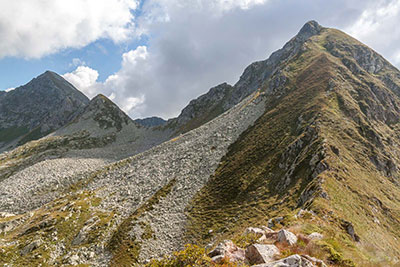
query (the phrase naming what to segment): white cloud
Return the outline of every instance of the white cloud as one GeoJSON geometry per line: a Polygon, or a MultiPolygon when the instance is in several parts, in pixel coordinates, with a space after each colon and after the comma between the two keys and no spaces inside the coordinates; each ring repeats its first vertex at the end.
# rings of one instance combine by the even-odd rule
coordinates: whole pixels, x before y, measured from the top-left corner
{"type": "Polygon", "coordinates": [[[86,66],[79,66],[73,72],[62,75],[65,79],[71,83],[77,88],[90,98],[94,97],[98,93],[97,80],[99,75],[97,71],[86,66]]]}
{"type": "Polygon", "coordinates": [[[86,62],[81,60],[80,58],[73,58],[71,64],[70,62],[69,67],[73,67],[82,66],[86,65],[86,62]]]}
{"type": "Polygon", "coordinates": [[[6,91],[4,92],[9,92],[15,89],[16,88],[9,88],[4,90],[6,91]]]}
{"type": "Polygon", "coordinates": [[[357,38],[382,54],[394,63],[400,64],[400,49],[398,45],[400,41],[400,30],[399,26],[400,16],[400,1],[396,0],[388,0],[384,1],[380,0],[381,1],[375,1],[369,4],[367,8],[360,14],[355,23],[350,25],[345,29],[348,33],[357,38]]]}
{"type": "MultiPolygon", "coordinates": [[[[150,73],[148,72],[146,67],[148,54],[146,46],[140,46],[133,50],[129,51],[123,54],[122,57],[121,69],[114,74],[109,76],[103,83],[97,81],[99,75],[97,71],[87,66],[79,66],[72,72],[66,73],[62,76],[90,98],[92,98],[98,94],[101,93],[108,96],[112,100],[119,105],[120,108],[133,117],[140,116],[144,109],[145,96],[144,92],[146,88],[144,83],[150,73]]],[[[151,85],[150,81],[147,85],[151,85]]]]}
{"type": "Polygon", "coordinates": [[[6,0],[0,0],[0,58],[7,56],[12,56],[28,58],[38,58],[58,51],[67,48],[80,48],[100,38],[107,38],[117,42],[121,42],[131,38],[135,29],[131,11],[137,8],[137,0],[27,0],[10,1],[6,0]]]}
{"type": "Polygon", "coordinates": [[[225,81],[234,84],[246,66],[254,61],[264,59],[295,35],[304,23],[314,18],[323,25],[344,28],[355,23],[365,9],[371,4],[373,0],[359,1],[342,0],[326,2],[325,0],[276,1],[268,0],[145,0],[140,16],[136,20],[136,34],[147,34],[148,40],[147,46],[140,46],[123,54],[121,58],[121,68],[103,82],[97,82],[89,86],[92,95],[102,93],[108,96],[133,118],[157,115],[168,118],[178,115],[180,111],[192,99],[206,92],[209,88],[225,81]]]}

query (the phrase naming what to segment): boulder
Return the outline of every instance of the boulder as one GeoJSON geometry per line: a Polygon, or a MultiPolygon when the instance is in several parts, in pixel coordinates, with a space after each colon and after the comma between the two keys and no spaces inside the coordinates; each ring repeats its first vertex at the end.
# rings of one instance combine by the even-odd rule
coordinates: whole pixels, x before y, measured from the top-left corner
{"type": "Polygon", "coordinates": [[[297,243],[297,239],[296,235],[292,233],[289,231],[283,229],[278,232],[277,241],[281,243],[285,243],[289,245],[293,245],[297,243]]]}
{"type": "Polygon", "coordinates": [[[222,262],[225,257],[224,255],[218,255],[211,258],[213,259],[211,259],[214,263],[218,263],[217,264],[222,262]]]}
{"type": "Polygon", "coordinates": [[[312,262],[305,258],[297,254],[295,254],[283,259],[267,263],[252,266],[255,267],[315,267],[315,266],[312,262]]]}
{"type": "Polygon", "coordinates": [[[43,242],[43,241],[39,239],[37,240],[36,240],[31,243],[23,248],[20,253],[22,257],[23,256],[24,256],[30,253],[34,250],[40,247],[40,246],[43,242]]]}
{"type": "Polygon", "coordinates": [[[319,240],[323,239],[323,235],[319,233],[315,232],[314,232],[309,235],[308,236],[309,239],[312,240],[319,240]]]}
{"type": "Polygon", "coordinates": [[[266,226],[261,226],[261,227],[264,231],[265,233],[269,233],[276,232],[270,228],[266,226]]]}
{"type": "Polygon", "coordinates": [[[263,229],[259,228],[250,227],[246,229],[244,233],[245,234],[249,234],[264,235],[265,233],[265,231],[263,229]]]}
{"type": "Polygon", "coordinates": [[[16,220],[9,220],[11,221],[0,222],[0,234],[9,232],[16,228],[18,225],[18,221],[16,220]]]}
{"type": "Polygon", "coordinates": [[[226,240],[219,244],[218,244],[216,248],[209,253],[208,254],[209,257],[216,260],[221,260],[221,257],[217,257],[215,256],[220,256],[228,258],[230,261],[234,262],[241,261],[245,261],[245,253],[244,249],[238,247],[230,240],[226,240]]]}
{"type": "Polygon", "coordinates": [[[281,223],[282,222],[284,218],[282,217],[274,217],[276,218],[272,218],[268,220],[268,228],[272,228],[276,226],[276,225],[281,223]]]}
{"type": "Polygon", "coordinates": [[[327,266],[322,260],[312,257],[308,255],[302,255],[301,257],[306,259],[310,261],[315,265],[319,267],[327,267],[327,266]]]}
{"type": "Polygon", "coordinates": [[[278,255],[279,253],[279,249],[274,245],[258,244],[255,244],[248,246],[245,252],[246,257],[249,262],[253,264],[257,264],[270,262],[270,261],[274,260],[274,256],[278,255]]]}

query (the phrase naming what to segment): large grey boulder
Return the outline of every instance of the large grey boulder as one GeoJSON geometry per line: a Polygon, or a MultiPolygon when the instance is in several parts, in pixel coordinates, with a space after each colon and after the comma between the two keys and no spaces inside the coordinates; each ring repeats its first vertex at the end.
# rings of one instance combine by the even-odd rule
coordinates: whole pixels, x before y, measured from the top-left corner
{"type": "Polygon", "coordinates": [[[293,245],[297,243],[297,239],[296,235],[289,231],[283,229],[278,232],[278,239],[277,241],[281,243],[285,243],[289,245],[293,245]]]}
{"type": "Polygon", "coordinates": [[[245,253],[244,249],[238,247],[230,240],[226,240],[219,244],[218,244],[216,248],[209,253],[208,252],[208,256],[212,258],[214,262],[219,262],[223,257],[228,258],[231,262],[245,261],[245,253]]]}
{"type": "Polygon", "coordinates": [[[41,246],[40,245],[44,244],[43,243],[43,241],[39,239],[37,240],[36,240],[31,243],[23,248],[20,253],[22,257],[23,256],[24,256],[30,253],[41,246]]]}
{"type": "Polygon", "coordinates": [[[275,245],[259,244],[254,244],[246,248],[246,257],[248,261],[252,264],[256,264],[265,263],[272,261],[275,259],[274,257],[279,254],[279,250],[275,245]]]}

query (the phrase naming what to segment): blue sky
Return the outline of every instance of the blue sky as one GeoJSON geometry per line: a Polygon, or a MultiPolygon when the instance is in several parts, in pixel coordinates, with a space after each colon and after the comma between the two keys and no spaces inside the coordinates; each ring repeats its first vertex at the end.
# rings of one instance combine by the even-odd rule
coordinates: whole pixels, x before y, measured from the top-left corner
{"type": "Polygon", "coordinates": [[[113,43],[111,40],[103,39],[90,44],[84,48],[78,49],[67,49],[58,53],[50,55],[37,59],[28,59],[9,57],[0,60],[0,69],[2,73],[0,81],[0,88],[4,90],[11,87],[15,87],[24,84],[47,70],[51,70],[61,74],[72,71],[78,66],[72,62],[77,59],[99,71],[99,81],[104,81],[110,75],[119,69],[121,64],[121,54],[135,48],[140,44],[146,44],[141,40],[122,45],[113,43]]]}
{"type": "MultiPolygon", "coordinates": [[[[48,70],[61,74],[73,71],[77,67],[78,63],[90,66],[98,71],[99,75],[98,79],[101,83],[109,76],[116,72],[121,66],[121,58],[122,54],[141,45],[147,45],[147,36],[141,36],[129,40],[123,43],[116,43],[109,39],[105,38],[101,38],[81,48],[67,48],[55,53],[38,58],[25,58],[17,56],[6,56],[0,60],[0,69],[1,73],[0,80],[0,90],[4,90],[22,85],[28,82],[33,78],[48,70]]],[[[145,1],[140,1],[136,9],[129,11],[136,18],[141,15],[141,8],[145,1]]]]}
{"type": "Polygon", "coordinates": [[[318,0],[101,0],[20,0],[16,1],[0,1],[0,90],[22,85],[47,70],[52,70],[62,75],[90,98],[100,93],[109,97],[133,118],[150,116],[173,117],[192,99],[206,92],[209,88],[224,82],[235,84],[245,67],[254,61],[265,59],[297,33],[305,22],[316,19],[322,26],[339,28],[357,38],[379,52],[396,66],[400,66],[400,29],[397,24],[400,19],[400,0],[338,0],[334,1],[318,0]]]}

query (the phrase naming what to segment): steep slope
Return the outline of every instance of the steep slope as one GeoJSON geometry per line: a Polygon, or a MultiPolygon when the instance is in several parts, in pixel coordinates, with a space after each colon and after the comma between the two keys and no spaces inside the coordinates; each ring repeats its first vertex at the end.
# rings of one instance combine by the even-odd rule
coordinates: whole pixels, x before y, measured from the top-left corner
{"type": "Polygon", "coordinates": [[[327,252],[326,261],[342,266],[358,265],[363,266],[387,266],[398,262],[400,247],[400,199],[399,174],[398,170],[400,155],[397,147],[400,142],[397,132],[399,125],[399,71],[374,51],[338,30],[322,29],[320,34],[313,36],[304,44],[300,53],[281,66],[285,82],[275,89],[279,94],[267,90],[268,98],[266,112],[231,147],[207,185],[199,192],[190,205],[187,237],[193,241],[206,242],[212,238],[208,232],[209,228],[225,237],[237,232],[249,225],[267,225],[269,217],[284,216],[282,224],[298,228],[305,235],[315,230],[323,232],[326,236],[320,245],[327,252]],[[309,209],[317,214],[307,219],[293,217],[301,209],[309,209]]]}
{"type": "Polygon", "coordinates": [[[71,184],[84,175],[114,161],[120,160],[144,151],[170,138],[172,132],[167,130],[159,131],[139,125],[133,121],[109,99],[102,95],[98,95],[89,102],[76,118],[65,126],[43,138],[26,144],[6,153],[0,154],[0,184],[2,188],[0,196],[0,210],[4,211],[23,212],[34,209],[62,194],[71,184]],[[43,191],[47,194],[36,194],[43,191]],[[48,192],[48,188],[52,188],[52,192],[48,192]]]}
{"type": "Polygon", "coordinates": [[[47,71],[23,86],[17,88],[9,92],[2,92],[0,99],[0,152],[24,143],[28,141],[37,139],[61,127],[71,120],[90,100],[60,76],[53,72],[47,71]]]}

